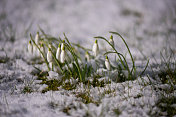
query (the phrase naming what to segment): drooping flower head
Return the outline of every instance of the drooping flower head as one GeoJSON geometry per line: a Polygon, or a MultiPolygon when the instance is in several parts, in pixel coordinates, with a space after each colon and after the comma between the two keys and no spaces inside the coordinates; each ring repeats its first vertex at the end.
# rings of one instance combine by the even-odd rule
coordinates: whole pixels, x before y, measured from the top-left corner
{"type": "Polygon", "coordinates": [[[48,48],[47,56],[47,60],[49,63],[52,62],[52,57],[51,48],[48,48]]]}
{"type": "Polygon", "coordinates": [[[90,61],[90,55],[88,51],[86,51],[85,56],[86,61],[90,62],[88,61],[90,61]]]}
{"type": "Polygon", "coordinates": [[[106,56],[105,63],[106,69],[109,70],[111,69],[111,66],[109,61],[108,56],[106,56]]]}
{"type": "Polygon", "coordinates": [[[65,55],[66,57],[65,48],[63,44],[62,50],[60,56],[60,62],[63,63],[65,62],[65,57],[66,59],[65,55]]]}
{"type": "Polygon", "coordinates": [[[38,46],[39,44],[40,36],[38,31],[35,37],[35,42],[38,46]]]}
{"type": "Polygon", "coordinates": [[[56,53],[56,59],[59,60],[60,60],[61,49],[61,45],[60,42],[56,53]]]}
{"type": "Polygon", "coordinates": [[[38,45],[39,47],[40,35],[39,37],[39,33],[38,31],[35,37],[35,44],[37,44],[33,46],[33,49],[34,55],[38,57],[39,55],[40,57],[40,52],[37,47],[38,45]],[[37,46],[36,47],[36,45],[37,45],[37,46]]]}
{"type": "Polygon", "coordinates": [[[52,71],[53,69],[53,62],[49,62],[49,66],[51,69],[52,71]]]}
{"type": "Polygon", "coordinates": [[[99,50],[98,41],[96,39],[92,49],[93,53],[95,57],[99,54],[99,50]]]}
{"type": "Polygon", "coordinates": [[[111,43],[114,48],[114,43],[113,36],[111,34],[109,41],[110,45],[111,43]]]}
{"type": "Polygon", "coordinates": [[[33,45],[31,39],[28,44],[28,52],[31,54],[33,54],[33,45]]]}
{"type": "MultiPolygon", "coordinates": [[[[43,43],[40,45],[40,49],[41,51],[45,56],[45,49],[43,43]]],[[[43,55],[41,54],[42,59],[43,57],[43,55]]]]}
{"type": "Polygon", "coordinates": [[[61,45],[61,50],[64,46],[65,40],[63,38],[63,41],[61,45]]]}

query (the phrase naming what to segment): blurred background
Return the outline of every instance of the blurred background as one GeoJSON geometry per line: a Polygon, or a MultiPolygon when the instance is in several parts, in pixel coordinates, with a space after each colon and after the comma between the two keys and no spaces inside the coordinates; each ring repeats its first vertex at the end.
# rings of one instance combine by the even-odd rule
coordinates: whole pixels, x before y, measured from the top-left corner
{"type": "MultiPolygon", "coordinates": [[[[154,56],[158,57],[161,50],[162,52],[164,48],[172,48],[176,53],[176,0],[0,0],[0,50],[5,49],[9,53],[13,54],[14,53],[20,53],[17,51],[25,50],[24,48],[28,42],[29,38],[29,33],[35,34],[39,30],[38,25],[48,34],[58,37],[60,36],[63,37],[63,33],[64,31],[72,42],[79,43],[86,47],[91,48],[94,42],[94,36],[104,36],[108,38],[110,37],[109,31],[116,31],[123,35],[125,38],[136,59],[143,59],[144,56],[142,54],[149,57],[154,56]]],[[[115,43],[117,48],[121,51],[126,53],[125,47],[118,37],[114,37],[115,43]]],[[[101,48],[105,47],[101,41],[100,43],[101,48]]]]}

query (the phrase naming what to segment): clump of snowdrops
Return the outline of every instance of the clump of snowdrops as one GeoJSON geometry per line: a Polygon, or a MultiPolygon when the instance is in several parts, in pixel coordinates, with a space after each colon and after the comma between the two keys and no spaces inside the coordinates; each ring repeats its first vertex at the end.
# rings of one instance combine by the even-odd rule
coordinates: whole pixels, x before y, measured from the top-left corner
{"type": "Polygon", "coordinates": [[[67,37],[64,32],[64,38],[62,39],[59,37],[55,37],[48,35],[41,29],[41,34],[37,33],[34,38],[31,33],[30,35],[30,39],[31,38],[28,44],[28,51],[31,56],[38,57],[39,57],[43,60],[47,67],[48,71],[53,71],[66,78],[71,78],[83,83],[89,83],[88,81],[90,77],[95,77],[93,76],[98,75],[97,70],[102,69],[107,72],[109,76],[112,72],[110,71],[115,71],[120,75],[117,75],[115,79],[121,79],[121,81],[132,80],[134,80],[137,76],[141,76],[147,68],[149,61],[148,61],[146,66],[143,71],[139,74],[136,73],[136,68],[134,59],[127,44],[125,40],[119,33],[115,32],[109,32],[111,35],[109,39],[107,39],[104,37],[100,36],[94,37],[95,41],[92,47],[92,49],[85,48],[82,46],[78,44],[71,43],[67,37]],[[132,67],[130,68],[129,64],[126,59],[125,56],[116,49],[114,41],[114,35],[119,36],[122,40],[127,49],[130,56],[131,57],[132,67]],[[99,40],[104,40],[109,46],[110,47],[109,51],[104,52],[100,51],[99,44],[99,40]],[[113,66],[110,59],[108,58],[109,54],[115,54],[118,58],[113,62],[117,62],[117,66],[113,66]],[[85,55],[81,54],[85,52],[85,55]],[[94,67],[95,65],[96,63],[96,67],[94,67]]]}

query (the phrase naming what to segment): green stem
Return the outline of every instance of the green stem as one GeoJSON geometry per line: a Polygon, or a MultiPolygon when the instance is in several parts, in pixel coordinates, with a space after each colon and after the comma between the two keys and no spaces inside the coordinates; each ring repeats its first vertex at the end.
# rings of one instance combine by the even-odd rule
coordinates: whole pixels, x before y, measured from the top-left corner
{"type": "Polygon", "coordinates": [[[81,82],[85,82],[83,81],[83,77],[82,77],[82,71],[79,65],[78,60],[76,54],[74,53],[73,48],[70,43],[66,36],[64,35],[66,38],[65,38],[67,40],[67,43],[65,43],[65,45],[72,55],[72,54],[73,58],[75,60],[76,63],[76,66],[78,70],[79,76],[80,77],[80,80],[81,82]],[[67,43],[69,43],[67,44],[67,43]]]}
{"type": "Polygon", "coordinates": [[[144,69],[140,74],[139,76],[142,76],[144,72],[145,72],[147,68],[149,63],[149,59],[148,59],[147,63],[144,69]]]}

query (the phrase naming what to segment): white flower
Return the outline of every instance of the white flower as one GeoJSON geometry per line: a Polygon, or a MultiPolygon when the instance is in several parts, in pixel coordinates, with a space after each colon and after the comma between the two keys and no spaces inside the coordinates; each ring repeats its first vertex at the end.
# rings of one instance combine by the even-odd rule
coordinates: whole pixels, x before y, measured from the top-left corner
{"type": "MultiPolygon", "coordinates": [[[[43,44],[41,44],[40,48],[41,52],[45,55],[45,49],[43,44]]],[[[43,57],[43,55],[41,54],[42,59],[43,57]]]]}
{"type": "Polygon", "coordinates": [[[47,60],[49,63],[52,62],[52,56],[51,49],[49,47],[47,54],[47,60]]]}
{"type": "Polygon", "coordinates": [[[60,58],[61,63],[64,63],[66,54],[65,52],[65,48],[64,45],[63,45],[61,53],[60,58]]]}
{"type": "Polygon", "coordinates": [[[53,69],[53,63],[51,62],[49,62],[49,66],[51,69],[52,71],[53,69]]]}
{"type": "Polygon", "coordinates": [[[61,49],[63,49],[65,41],[64,39],[61,45],[61,49]]]}
{"type": "Polygon", "coordinates": [[[88,52],[85,53],[85,58],[88,63],[90,60],[90,56],[88,52]]]}
{"type": "Polygon", "coordinates": [[[96,39],[92,49],[93,53],[95,57],[99,54],[99,48],[97,40],[96,39]]]}
{"type": "Polygon", "coordinates": [[[39,46],[39,40],[40,40],[39,32],[37,32],[36,36],[35,36],[35,43],[36,45],[34,45],[33,50],[35,56],[40,56],[40,52],[37,47],[36,47],[39,46]],[[37,46],[36,45],[37,45],[37,46]]]}
{"type": "Polygon", "coordinates": [[[31,40],[30,40],[28,44],[28,51],[31,55],[33,52],[33,46],[31,40]]]}
{"type": "Polygon", "coordinates": [[[61,44],[59,44],[56,54],[56,59],[59,60],[60,60],[61,48],[61,44]]]}
{"type": "Polygon", "coordinates": [[[39,44],[39,40],[40,38],[39,33],[38,31],[35,37],[35,42],[38,46],[39,44]]]}
{"type": "Polygon", "coordinates": [[[113,36],[111,34],[109,41],[109,42],[114,48],[114,43],[113,36]]]}
{"type": "Polygon", "coordinates": [[[34,55],[38,57],[39,55],[40,57],[40,52],[37,47],[38,46],[34,45],[33,48],[34,55]]]}
{"type": "Polygon", "coordinates": [[[105,65],[108,71],[109,70],[111,69],[110,63],[107,55],[105,61],[105,65]]]}
{"type": "Polygon", "coordinates": [[[33,47],[33,52],[36,57],[37,55],[38,51],[37,53],[38,49],[35,44],[33,47]]]}

